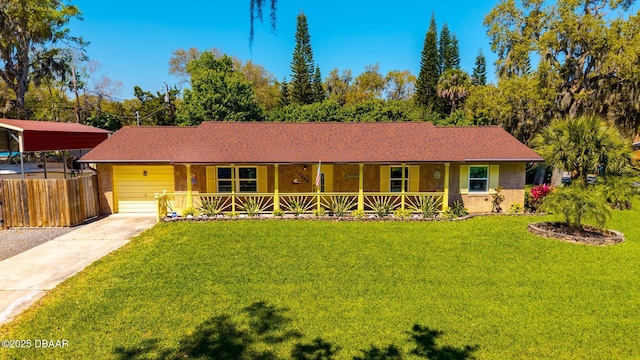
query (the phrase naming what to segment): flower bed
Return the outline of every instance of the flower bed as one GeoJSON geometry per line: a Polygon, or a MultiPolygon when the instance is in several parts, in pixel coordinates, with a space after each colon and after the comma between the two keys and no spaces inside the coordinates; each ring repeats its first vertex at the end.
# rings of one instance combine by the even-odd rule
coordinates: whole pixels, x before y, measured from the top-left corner
{"type": "Polygon", "coordinates": [[[551,238],[563,241],[590,245],[601,246],[612,245],[623,242],[625,238],[623,234],[617,231],[608,229],[602,230],[590,227],[585,227],[581,229],[572,228],[565,223],[559,222],[544,222],[540,223],[533,223],[528,225],[529,232],[547,238],[551,238]]]}

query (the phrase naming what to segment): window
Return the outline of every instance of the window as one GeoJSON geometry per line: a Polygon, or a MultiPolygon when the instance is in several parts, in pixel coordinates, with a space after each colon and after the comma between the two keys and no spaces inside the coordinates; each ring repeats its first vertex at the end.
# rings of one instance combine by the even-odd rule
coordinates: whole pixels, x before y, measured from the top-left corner
{"type": "Polygon", "coordinates": [[[469,192],[488,192],[488,166],[469,166],[469,192]]]}
{"type": "MultiPolygon", "coordinates": [[[[402,167],[390,167],[390,192],[402,192],[402,167]]],[[[409,177],[409,167],[405,167],[404,179],[405,185],[404,187],[405,191],[408,191],[409,177]]]]}
{"type": "Polygon", "coordinates": [[[320,180],[320,191],[324,193],[325,191],[325,173],[321,173],[320,180]]]}
{"type": "Polygon", "coordinates": [[[223,193],[228,193],[232,192],[233,187],[232,182],[232,169],[227,167],[218,167],[217,170],[218,188],[218,192],[223,193]]]}
{"type": "Polygon", "coordinates": [[[223,193],[230,193],[234,188],[241,192],[257,192],[257,167],[241,167],[235,168],[235,188],[233,182],[234,178],[232,175],[232,168],[228,167],[218,167],[217,170],[218,188],[218,192],[223,193]]]}
{"type": "Polygon", "coordinates": [[[257,192],[257,168],[253,167],[237,167],[238,177],[238,184],[239,192],[257,192]]]}

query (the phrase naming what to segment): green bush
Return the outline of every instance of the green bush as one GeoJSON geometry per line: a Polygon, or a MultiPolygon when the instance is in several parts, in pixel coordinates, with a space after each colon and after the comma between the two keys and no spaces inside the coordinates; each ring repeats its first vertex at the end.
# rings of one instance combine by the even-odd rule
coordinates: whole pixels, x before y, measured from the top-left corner
{"type": "Polygon", "coordinates": [[[455,201],[443,214],[443,217],[449,219],[461,217],[468,215],[468,210],[464,207],[463,203],[459,201],[455,201]]]}
{"type": "Polygon", "coordinates": [[[351,213],[351,216],[355,218],[360,219],[364,218],[366,214],[365,214],[364,210],[356,210],[351,213]]]}
{"type": "Polygon", "coordinates": [[[398,209],[394,211],[394,217],[402,219],[408,218],[412,215],[412,211],[408,209],[398,209]]]}
{"type": "Polygon", "coordinates": [[[510,214],[522,213],[523,211],[523,206],[518,203],[512,203],[507,213],[510,214]]]}
{"type": "Polygon", "coordinates": [[[225,204],[222,198],[218,197],[201,197],[200,200],[200,204],[198,207],[198,211],[202,214],[208,216],[213,216],[222,214],[223,209],[225,204]]]}
{"type": "Polygon", "coordinates": [[[414,203],[409,204],[409,208],[414,211],[419,212],[423,218],[432,218],[436,217],[440,210],[442,205],[442,198],[438,196],[422,196],[414,203]]]}
{"type": "Polygon", "coordinates": [[[336,216],[343,216],[347,215],[355,203],[354,199],[347,196],[331,196],[329,204],[329,211],[333,213],[336,216]]]}
{"type": "Polygon", "coordinates": [[[562,215],[565,223],[575,228],[583,228],[585,219],[592,219],[595,223],[596,227],[603,228],[607,221],[611,215],[610,208],[605,200],[605,196],[604,185],[581,186],[580,184],[572,184],[572,185],[556,189],[547,195],[543,200],[541,206],[541,210],[551,213],[562,215]]]}
{"type": "Polygon", "coordinates": [[[373,209],[378,217],[382,218],[389,215],[393,209],[397,206],[394,202],[393,198],[385,196],[375,196],[369,202],[368,200],[368,205],[373,209]]]}
{"type": "Polygon", "coordinates": [[[604,196],[607,201],[613,209],[630,210],[632,206],[632,201],[634,197],[640,193],[640,188],[633,185],[634,179],[630,177],[616,177],[613,176],[604,178],[602,182],[603,186],[604,196]]]}

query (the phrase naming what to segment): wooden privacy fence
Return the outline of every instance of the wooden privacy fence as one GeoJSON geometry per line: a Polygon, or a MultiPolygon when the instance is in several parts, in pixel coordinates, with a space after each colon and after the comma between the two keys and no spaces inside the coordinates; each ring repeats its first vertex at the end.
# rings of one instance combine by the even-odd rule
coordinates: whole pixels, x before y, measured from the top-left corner
{"type": "Polygon", "coordinates": [[[2,222],[3,228],[20,227],[56,227],[73,226],[81,223],[88,219],[98,216],[99,212],[98,183],[97,174],[65,179],[0,179],[0,195],[2,222]]]}

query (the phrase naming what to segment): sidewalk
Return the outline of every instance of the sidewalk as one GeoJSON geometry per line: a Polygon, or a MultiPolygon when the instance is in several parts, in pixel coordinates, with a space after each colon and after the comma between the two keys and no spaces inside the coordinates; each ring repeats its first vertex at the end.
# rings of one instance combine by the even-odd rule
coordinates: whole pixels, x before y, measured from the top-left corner
{"type": "Polygon", "coordinates": [[[86,225],[48,242],[0,262],[0,324],[7,322],[34,303],[61,282],[76,274],[92,263],[125,244],[132,238],[155,225],[155,214],[114,214],[86,225]]]}

